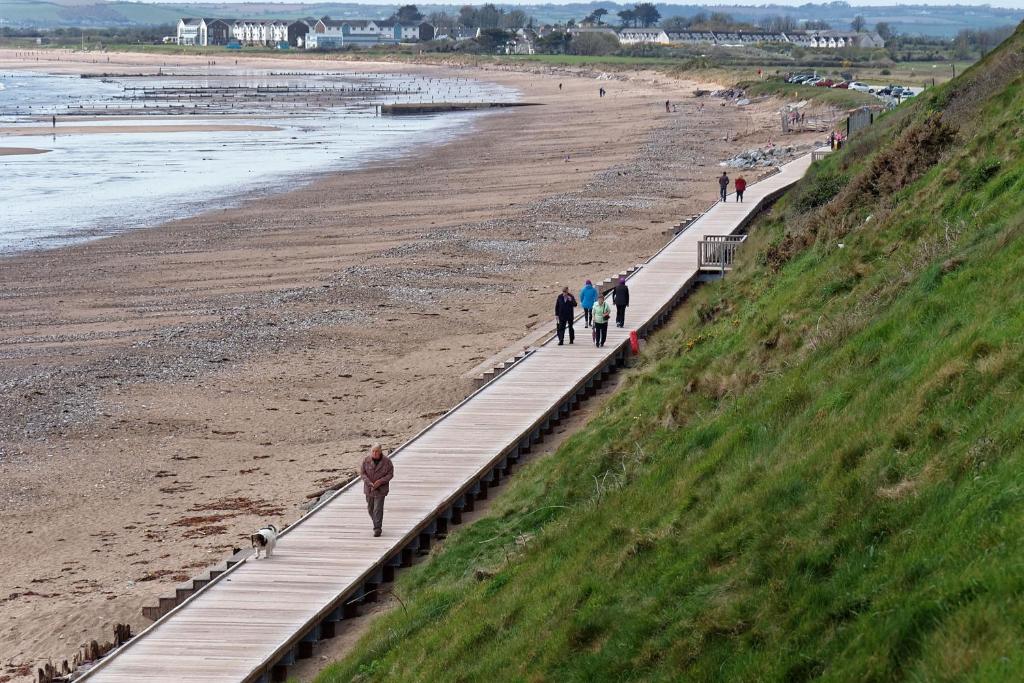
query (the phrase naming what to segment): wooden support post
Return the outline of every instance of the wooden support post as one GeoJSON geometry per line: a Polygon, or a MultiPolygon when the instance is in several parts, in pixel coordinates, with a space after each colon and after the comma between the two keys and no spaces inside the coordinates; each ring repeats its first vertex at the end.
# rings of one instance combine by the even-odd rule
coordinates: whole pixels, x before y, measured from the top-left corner
{"type": "Polygon", "coordinates": [[[312,657],[314,645],[320,638],[320,626],[314,626],[302,639],[299,643],[296,652],[297,659],[307,659],[312,657]]]}

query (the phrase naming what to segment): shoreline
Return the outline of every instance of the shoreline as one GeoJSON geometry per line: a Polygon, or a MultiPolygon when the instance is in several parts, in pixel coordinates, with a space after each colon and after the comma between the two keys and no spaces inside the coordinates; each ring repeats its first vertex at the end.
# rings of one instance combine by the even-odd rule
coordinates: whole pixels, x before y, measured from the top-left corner
{"type": "Polygon", "coordinates": [[[583,75],[460,69],[456,73],[505,84],[548,106],[509,109],[476,120],[468,133],[430,147],[429,157],[408,156],[349,171],[327,174],[286,192],[247,200],[238,206],[79,244],[6,256],[0,278],[0,382],[10,399],[0,398],[0,531],[14,540],[0,564],[0,595],[19,595],[0,604],[0,637],[14,663],[68,657],[80,642],[108,637],[110,624],[129,621],[136,632],[146,624],[139,611],[180,578],[215,563],[259,525],[293,521],[305,497],[348,477],[372,441],[392,448],[459,400],[474,386],[459,375],[544,323],[560,285],[609,275],[644,258],[665,243],[664,227],[713,201],[719,161],[764,140],[775,111],[726,107],[705,116],[691,96],[694,84],[644,74],[607,84],[611,96],[598,100],[596,79],[583,75]],[[681,104],[679,114],[663,114],[666,89],[681,104]]]}
{"type": "Polygon", "coordinates": [[[0,137],[6,136],[15,137],[106,134],[204,132],[244,132],[277,131],[282,129],[277,126],[272,126],[237,124],[191,124],[147,125],[140,124],[136,125],[88,126],[67,125],[47,126],[0,126],[0,137]]]}

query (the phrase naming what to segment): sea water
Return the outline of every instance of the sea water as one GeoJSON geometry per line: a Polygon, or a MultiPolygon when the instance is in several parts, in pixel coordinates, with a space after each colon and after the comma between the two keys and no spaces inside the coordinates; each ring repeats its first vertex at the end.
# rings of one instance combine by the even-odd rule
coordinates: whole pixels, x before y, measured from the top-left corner
{"type": "Polygon", "coordinates": [[[288,190],[323,173],[356,168],[409,154],[421,155],[429,168],[430,146],[462,134],[483,111],[408,117],[377,116],[377,104],[397,102],[464,101],[510,101],[517,93],[501,86],[463,79],[428,79],[397,75],[328,74],[279,77],[269,73],[251,72],[210,77],[180,76],[100,79],[28,73],[0,73],[0,127],[50,125],[50,115],[57,114],[57,135],[17,136],[0,134],[0,147],[29,147],[51,150],[45,154],[0,156],[0,254],[65,245],[236,205],[246,198],[288,190]],[[125,87],[261,85],[321,87],[352,86],[391,88],[389,95],[371,93],[328,108],[304,107],[300,112],[248,107],[230,115],[80,117],[66,115],[79,107],[90,109],[124,106],[125,87]],[[278,128],[267,131],[154,132],[59,134],[60,126],[152,126],[181,125],[258,125],[278,128]]]}

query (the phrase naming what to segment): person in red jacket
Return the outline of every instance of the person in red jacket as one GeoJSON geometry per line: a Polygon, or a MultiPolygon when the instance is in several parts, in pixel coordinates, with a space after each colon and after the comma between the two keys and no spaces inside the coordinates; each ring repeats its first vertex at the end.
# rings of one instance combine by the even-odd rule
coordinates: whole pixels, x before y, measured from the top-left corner
{"type": "Polygon", "coordinates": [[[736,201],[743,202],[743,195],[747,184],[745,180],[741,175],[735,181],[735,185],[736,201]]]}

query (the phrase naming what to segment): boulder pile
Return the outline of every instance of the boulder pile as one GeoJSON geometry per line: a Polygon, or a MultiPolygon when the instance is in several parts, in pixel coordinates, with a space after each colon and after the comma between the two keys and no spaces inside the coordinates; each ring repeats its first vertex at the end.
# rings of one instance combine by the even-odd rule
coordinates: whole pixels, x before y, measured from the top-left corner
{"type": "Polygon", "coordinates": [[[728,160],[721,163],[720,165],[731,168],[749,168],[778,166],[791,156],[793,149],[789,147],[773,147],[766,149],[756,149],[747,150],[728,160]]]}

